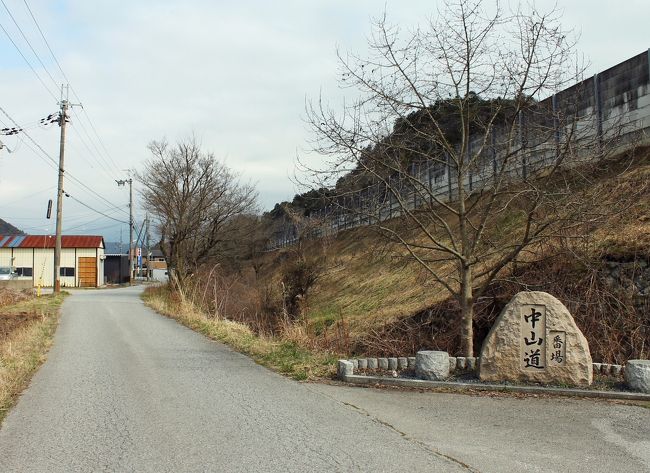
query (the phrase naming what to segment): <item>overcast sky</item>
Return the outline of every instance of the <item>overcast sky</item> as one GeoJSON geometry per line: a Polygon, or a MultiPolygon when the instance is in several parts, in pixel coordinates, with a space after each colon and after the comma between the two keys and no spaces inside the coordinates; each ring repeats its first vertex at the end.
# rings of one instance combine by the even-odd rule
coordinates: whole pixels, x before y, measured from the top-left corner
{"type": "MultiPolygon", "coordinates": [[[[59,85],[65,81],[25,5],[29,6],[75,93],[70,102],[80,99],[84,107],[72,110],[66,146],[66,191],[72,196],[64,201],[64,233],[101,234],[108,241],[127,240],[128,225],[107,218],[81,205],[77,200],[116,219],[128,220],[128,190],[115,184],[115,179],[128,179],[127,169],[140,169],[147,156],[147,142],[165,137],[171,142],[195,134],[206,148],[258,188],[261,209],[268,210],[277,202],[291,199],[297,190],[291,180],[297,154],[308,148],[309,133],[303,120],[305,100],[322,94],[335,102],[340,95],[337,85],[336,47],[364,54],[371,20],[387,9],[389,21],[409,30],[435,14],[436,0],[357,0],[247,0],[231,1],[209,0],[110,0],[1,0],[0,23],[37,72],[32,71],[4,32],[0,31],[0,107],[27,132],[32,141],[24,134],[0,137],[12,153],[0,149],[0,217],[29,233],[53,233],[54,219],[45,219],[47,201],[56,197],[56,166],[49,159],[58,160],[59,126],[40,126],[38,120],[58,110],[59,85]],[[36,57],[9,15],[6,6],[35,50],[36,57]]],[[[565,26],[581,33],[578,49],[590,63],[589,74],[608,68],[650,47],[647,32],[649,1],[559,0],[565,26]]],[[[0,128],[14,126],[10,119],[0,111],[0,128]]],[[[538,5],[550,7],[556,2],[538,1],[538,5]]],[[[138,226],[143,216],[136,202],[138,226]]]]}

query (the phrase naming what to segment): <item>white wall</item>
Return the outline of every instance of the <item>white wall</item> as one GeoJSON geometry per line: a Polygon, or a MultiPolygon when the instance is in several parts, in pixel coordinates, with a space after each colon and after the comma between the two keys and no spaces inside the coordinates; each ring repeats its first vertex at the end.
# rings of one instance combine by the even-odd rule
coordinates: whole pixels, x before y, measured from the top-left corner
{"type": "Polygon", "coordinates": [[[12,265],[11,257],[12,257],[11,249],[9,248],[0,248],[0,266],[7,267],[12,265]]]}
{"type": "Polygon", "coordinates": [[[54,258],[54,250],[46,248],[36,248],[34,251],[34,286],[51,287],[53,286],[54,258]]]}

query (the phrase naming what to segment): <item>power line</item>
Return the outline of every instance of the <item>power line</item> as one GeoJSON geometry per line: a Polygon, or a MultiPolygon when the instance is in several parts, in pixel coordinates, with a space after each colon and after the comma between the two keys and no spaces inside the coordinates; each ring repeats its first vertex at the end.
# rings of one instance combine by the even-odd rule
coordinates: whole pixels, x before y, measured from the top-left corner
{"type": "Polygon", "coordinates": [[[129,222],[124,221],[113,217],[103,212],[96,209],[76,198],[70,195],[69,193],[65,192],[65,196],[69,197],[78,203],[98,214],[99,214],[109,219],[116,221],[120,223],[128,224],[129,222]]]}
{"type": "Polygon", "coordinates": [[[118,227],[118,224],[113,223],[108,225],[102,226],[97,226],[99,227],[93,226],[89,227],[84,224],[71,227],[67,227],[65,228],[65,232],[67,233],[71,231],[76,230],[80,228],[85,227],[84,229],[86,232],[90,231],[94,231],[103,230],[109,228],[114,228],[118,227]]]}
{"type": "Polygon", "coordinates": [[[74,128],[73,129],[77,137],[86,150],[88,155],[93,158],[93,161],[97,164],[99,168],[110,180],[114,180],[115,176],[111,174],[109,169],[97,157],[95,153],[91,148],[88,143],[80,133],[74,128]]]}
{"type": "MultiPolygon", "coordinates": [[[[75,224],[79,221],[88,221],[88,218],[96,216],[96,211],[85,210],[75,214],[71,216],[66,217],[66,224],[75,224]]],[[[115,209],[111,211],[103,211],[109,214],[114,215],[115,209]]],[[[101,215],[98,219],[103,217],[101,215]]]]}
{"type": "MultiPolygon", "coordinates": [[[[52,157],[23,129],[22,134],[26,136],[46,157],[55,167],[58,170],[58,165],[56,161],[52,157]]],[[[4,114],[16,127],[21,128],[15,120],[0,106],[0,112],[4,114]]]]}
{"type": "Polygon", "coordinates": [[[27,58],[25,56],[13,39],[9,34],[3,25],[0,22],[0,27],[10,41],[23,59],[27,64],[32,71],[36,76],[48,93],[56,100],[58,100],[56,96],[46,84],[27,58]]]}
{"type": "MultiPolygon", "coordinates": [[[[23,0],[26,7],[47,48],[54,61],[66,82],[66,83],[70,84],[71,82],[68,78],[63,69],[47,39],[34,14],[27,1],[28,0],[23,0]]],[[[103,149],[106,156],[116,170],[119,169],[119,166],[112,157],[96,129],[94,124],[84,107],[81,108],[91,128],[99,143],[103,149]]],[[[70,85],[70,89],[73,95],[78,102],[83,102],[79,97],[74,88],[70,85]]],[[[77,115],[75,111],[72,112],[77,115]]]]}
{"type": "MultiPolygon", "coordinates": [[[[88,226],[97,222],[101,220],[105,220],[103,216],[99,216],[91,220],[87,220],[82,223],[74,222],[75,223],[71,226],[66,227],[66,231],[68,231],[83,227],[88,227],[88,226]]],[[[111,226],[115,226],[118,224],[114,223],[111,223],[111,226]]],[[[70,219],[68,219],[67,218],[68,224],[70,219]]]]}
{"type": "Polygon", "coordinates": [[[82,187],[96,196],[101,200],[109,204],[110,208],[114,208],[127,214],[129,213],[124,209],[114,204],[107,199],[102,196],[86,185],[81,181],[68,173],[68,177],[82,187]]]}
{"type": "MultiPolygon", "coordinates": [[[[111,165],[97,146],[94,139],[90,136],[79,115],[73,112],[79,118],[78,122],[94,149],[94,153],[81,134],[77,132],[82,143],[88,150],[91,156],[99,165],[102,171],[106,172],[107,176],[111,177],[111,165]]],[[[4,0],[0,0],[18,30],[36,58],[52,81],[56,86],[56,81],[46,66],[7,6],[4,0]]],[[[24,4],[59,70],[68,83],[70,83],[45,35],[27,1],[24,0],[24,4]]],[[[50,95],[56,100],[56,96],[50,89],[6,29],[0,23],[0,26],[7,37],[50,95]]],[[[60,176],[64,172],[50,154],[45,151],[28,133],[24,132],[28,140],[41,152],[42,156],[37,153],[23,141],[39,158],[51,162],[59,171],[60,176]]],[[[126,213],[124,209],[113,204],[70,173],[66,172],[69,179],[94,196],[107,203],[113,208],[126,213]]],[[[118,166],[110,155],[87,112],[84,109],[84,115],[108,158],[112,163],[113,171],[117,170],[118,166]]],[[[1,111],[18,127],[17,123],[3,110],[1,111]]],[[[77,100],[81,101],[73,88],[73,93],[77,100]]],[[[60,120],[66,120],[65,114],[60,115],[60,120]]],[[[62,128],[65,123],[59,121],[62,128]]]]}
{"type": "Polygon", "coordinates": [[[36,58],[39,62],[56,87],[58,87],[57,81],[53,77],[41,59],[39,55],[35,50],[27,37],[11,12],[7,6],[4,0],[0,0],[11,19],[16,27],[36,58]]]}
{"type": "MultiPolygon", "coordinates": [[[[104,151],[104,154],[108,159],[117,171],[120,167],[113,158],[101,137],[98,132],[92,120],[83,106],[82,111],[101,147],[104,151]]],[[[72,93],[76,100],[81,101],[74,88],[71,86],[70,88],[72,93]]],[[[75,115],[77,115],[75,111],[75,115]]]]}
{"type": "MultiPolygon", "coordinates": [[[[103,159],[109,166],[113,166],[116,170],[120,168],[119,167],[112,157],[108,151],[89,116],[84,107],[82,107],[82,111],[84,114],[97,140],[103,149],[105,155],[111,163],[109,164],[104,157],[103,159]]],[[[99,155],[101,157],[101,152],[90,137],[90,135],[85,129],[82,124],[84,131],[93,144],[99,155]]],[[[76,99],[80,101],[79,97],[77,95],[71,86],[71,90],[76,99]]],[[[78,118],[81,117],[74,110],[73,111],[78,118]]],[[[81,120],[79,123],[81,124],[81,120]]]]}
{"type": "Polygon", "coordinates": [[[53,51],[48,42],[30,7],[26,0],[24,0],[25,5],[44,42],[46,45],[58,68],[62,75],[65,79],[67,83],[71,82],[69,81],[53,51]]]}
{"type": "Polygon", "coordinates": [[[43,189],[21,197],[21,198],[13,200],[13,201],[6,202],[2,202],[3,207],[12,205],[18,202],[23,201],[28,198],[32,197],[45,192],[48,192],[56,188],[56,186],[52,186],[45,189],[43,189]]]}
{"type": "MultiPolygon", "coordinates": [[[[66,171],[68,178],[70,179],[89,192],[101,200],[107,203],[111,208],[115,208],[127,213],[125,210],[114,204],[96,192],[74,176],[68,171],[66,171]]],[[[41,152],[45,157],[41,156],[37,153],[35,153],[38,157],[44,160],[44,162],[46,157],[48,164],[53,165],[55,169],[58,169],[58,165],[57,161],[34,140],[27,132],[23,130],[22,134],[26,136],[41,152]]],[[[21,127],[0,105],[0,112],[4,114],[16,127],[21,127]]]]}

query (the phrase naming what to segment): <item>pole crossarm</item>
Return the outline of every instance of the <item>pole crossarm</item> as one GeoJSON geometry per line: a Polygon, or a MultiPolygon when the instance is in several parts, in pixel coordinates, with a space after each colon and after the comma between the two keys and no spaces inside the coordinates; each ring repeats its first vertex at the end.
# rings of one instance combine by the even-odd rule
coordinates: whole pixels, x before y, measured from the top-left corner
{"type": "Polygon", "coordinates": [[[122,180],[115,180],[118,186],[124,186],[129,185],[129,207],[130,211],[129,226],[129,266],[130,270],[129,279],[129,285],[133,284],[134,276],[134,262],[133,255],[134,251],[133,244],[134,221],[133,212],[133,192],[132,187],[133,179],[129,178],[128,180],[124,179],[122,180]]]}

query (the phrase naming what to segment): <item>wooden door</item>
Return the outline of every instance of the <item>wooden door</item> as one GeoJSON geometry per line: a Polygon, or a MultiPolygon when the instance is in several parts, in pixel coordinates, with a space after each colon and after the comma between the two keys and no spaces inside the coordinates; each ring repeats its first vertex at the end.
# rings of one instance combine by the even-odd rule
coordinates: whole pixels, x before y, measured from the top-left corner
{"type": "Polygon", "coordinates": [[[97,287],[97,261],[95,257],[79,257],[79,279],[78,277],[80,287],[97,287]]]}

